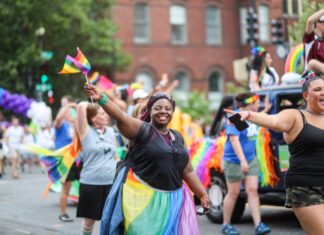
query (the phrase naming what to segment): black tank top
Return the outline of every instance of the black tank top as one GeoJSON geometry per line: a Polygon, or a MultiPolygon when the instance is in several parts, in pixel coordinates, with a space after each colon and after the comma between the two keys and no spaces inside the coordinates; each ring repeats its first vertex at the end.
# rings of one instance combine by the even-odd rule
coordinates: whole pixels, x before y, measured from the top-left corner
{"type": "Polygon", "coordinates": [[[184,140],[180,133],[175,130],[171,130],[175,137],[175,141],[171,141],[170,146],[153,126],[147,123],[143,122],[141,129],[135,141],[134,151],[131,158],[131,167],[136,175],[137,175],[149,185],[157,189],[171,191],[181,188],[182,184],[182,173],[189,161],[189,154],[184,145],[184,140]],[[147,137],[143,137],[144,129],[149,127],[149,133],[147,137]]]}
{"type": "Polygon", "coordinates": [[[286,187],[297,186],[324,186],[324,130],[316,127],[308,123],[304,115],[300,110],[303,120],[303,124],[304,124],[302,129],[296,138],[289,146],[289,151],[291,156],[289,160],[290,166],[285,178],[286,187]]]}

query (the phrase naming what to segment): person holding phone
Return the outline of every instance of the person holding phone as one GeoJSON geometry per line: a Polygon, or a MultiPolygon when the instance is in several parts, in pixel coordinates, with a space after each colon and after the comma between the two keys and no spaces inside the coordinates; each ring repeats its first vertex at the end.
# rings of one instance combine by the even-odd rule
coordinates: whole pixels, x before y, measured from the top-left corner
{"type": "MultiPolygon", "coordinates": [[[[239,132],[239,127],[243,127],[242,123],[236,122],[236,119],[232,119],[235,123],[228,122],[226,125],[226,133],[228,137],[224,149],[224,153],[222,163],[222,167],[226,180],[228,191],[223,204],[223,221],[222,230],[223,234],[232,235],[238,235],[239,231],[236,230],[231,223],[231,218],[236,201],[240,191],[242,182],[244,183],[250,209],[255,227],[255,234],[265,234],[271,231],[265,224],[261,222],[259,197],[258,194],[258,187],[259,165],[256,156],[255,145],[255,141],[258,134],[258,126],[252,123],[248,123],[248,127],[239,132]]],[[[240,107],[234,112],[249,111],[257,112],[259,107],[259,96],[252,92],[238,94],[235,98],[237,106],[240,107]]],[[[272,105],[266,102],[265,112],[267,112],[271,109],[272,105]]]]}
{"type": "MultiPolygon", "coordinates": [[[[302,85],[302,94],[306,104],[306,108],[301,110],[293,109],[286,109],[274,115],[269,115],[255,112],[251,110],[239,110],[241,120],[247,120],[261,126],[268,128],[277,132],[282,132],[284,140],[288,145],[290,156],[289,162],[290,166],[285,176],[286,194],[286,207],[292,208],[302,227],[307,234],[311,235],[320,234],[324,234],[324,179],[324,118],[324,79],[320,76],[309,76],[300,82],[302,85]]],[[[227,113],[233,114],[238,113],[235,111],[224,109],[227,113]]]]}

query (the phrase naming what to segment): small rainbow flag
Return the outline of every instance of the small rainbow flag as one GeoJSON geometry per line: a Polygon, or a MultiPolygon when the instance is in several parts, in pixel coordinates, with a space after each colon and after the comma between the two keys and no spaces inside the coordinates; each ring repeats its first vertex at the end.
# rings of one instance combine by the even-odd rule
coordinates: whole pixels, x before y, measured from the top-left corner
{"type": "Polygon", "coordinates": [[[90,78],[89,79],[89,83],[91,84],[95,84],[99,79],[99,72],[94,72],[90,78]]]}
{"type": "Polygon", "coordinates": [[[85,75],[87,75],[90,70],[91,69],[90,64],[79,48],[77,46],[78,53],[76,57],[74,58],[69,55],[66,56],[65,65],[64,63],[63,69],[58,73],[61,74],[77,73],[81,72],[85,75]],[[73,65],[74,63],[74,67],[73,65]]]}
{"type": "Polygon", "coordinates": [[[33,145],[26,144],[29,151],[40,154],[45,156],[40,157],[40,161],[46,165],[49,179],[54,183],[58,181],[65,182],[67,176],[70,169],[72,165],[79,155],[81,151],[81,145],[78,137],[75,137],[72,143],[61,148],[53,152],[43,148],[33,145]]]}

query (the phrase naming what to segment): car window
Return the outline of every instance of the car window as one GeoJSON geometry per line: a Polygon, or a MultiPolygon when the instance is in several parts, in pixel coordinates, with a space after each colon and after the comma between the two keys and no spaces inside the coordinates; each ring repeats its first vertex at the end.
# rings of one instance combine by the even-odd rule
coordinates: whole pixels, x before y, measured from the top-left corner
{"type": "Polygon", "coordinates": [[[276,111],[277,113],[285,109],[297,108],[298,109],[302,108],[305,106],[305,102],[303,98],[301,93],[292,93],[290,94],[282,94],[278,95],[277,100],[277,109],[276,111]]]}

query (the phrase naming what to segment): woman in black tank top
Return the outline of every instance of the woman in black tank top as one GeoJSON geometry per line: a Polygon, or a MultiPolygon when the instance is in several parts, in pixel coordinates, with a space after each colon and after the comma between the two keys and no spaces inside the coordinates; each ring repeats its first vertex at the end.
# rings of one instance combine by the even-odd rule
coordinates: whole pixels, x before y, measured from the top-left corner
{"type": "Polygon", "coordinates": [[[130,140],[131,148],[128,160],[130,168],[122,184],[122,175],[126,168],[122,168],[116,178],[112,190],[107,199],[101,224],[101,234],[110,234],[112,229],[118,229],[118,225],[114,224],[117,218],[111,219],[113,215],[124,215],[119,219],[125,223],[124,232],[128,234],[164,234],[195,235],[200,233],[197,221],[195,208],[191,194],[187,188],[186,183],[191,190],[200,200],[205,212],[210,208],[210,201],[206,191],[192,167],[183,138],[179,132],[169,129],[168,125],[171,120],[175,107],[175,103],[169,94],[157,93],[149,98],[143,115],[140,120],[127,115],[113,102],[96,87],[86,84],[85,88],[87,95],[97,102],[117,122],[117,126],[121,134],[130,140]],[[122,200],[122,207],[115,206],[113,211],[109,205],[115,205],[122,200]],[[118,190],[114,188],[120,188],[121,194],[118,190]]]}
{"type": "MultiPolygon", "coordinates": [[[[291,207],[296,215],[304,230],[308,234],[324,234],[324,133],[324,81],[322,77],[312,75],[301,81],[303,96],[306,102],[306,109],[303,110],[289,109],[284,110],[275,115],[270,115],[263,113],[245,111],[241,111],[240,114],[243,120],[248,120],[260,126],[263,126],[278,132],[283,132],[285,140],[289,147],[290,155],[290,166],[285,178],[286,188],[286,206],[291,207]]],[[[225,112],[234,113],[231,109],[225,112]]]]}

